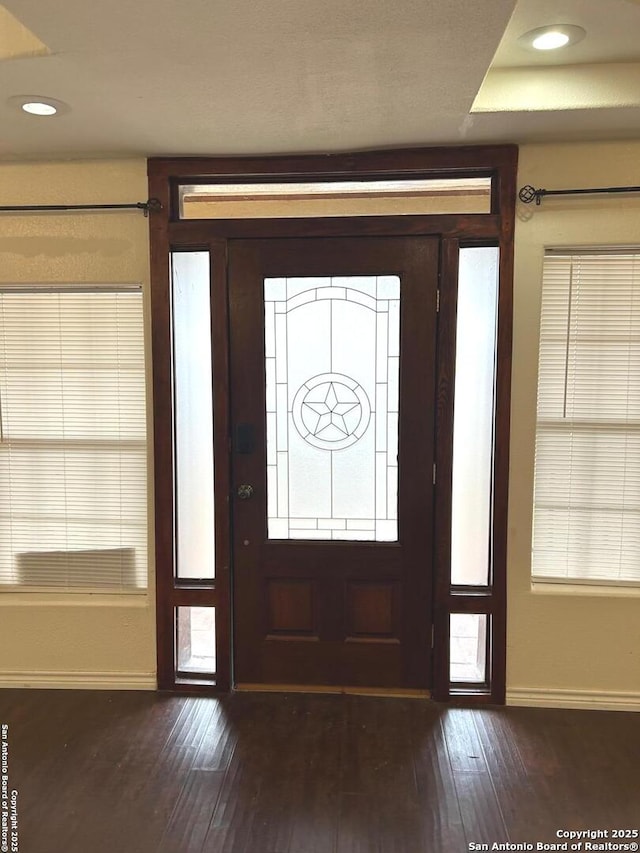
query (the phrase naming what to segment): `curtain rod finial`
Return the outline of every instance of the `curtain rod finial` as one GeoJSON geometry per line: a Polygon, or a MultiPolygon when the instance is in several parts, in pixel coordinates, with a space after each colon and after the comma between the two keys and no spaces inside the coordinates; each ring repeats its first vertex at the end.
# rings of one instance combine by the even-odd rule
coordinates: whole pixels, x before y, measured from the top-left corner
{"type": "Polygon", "coordinates": [[[520,201],[526,204],[529,204],[535,200],[536,204],[539,205],[541,201],[541,197],[544,192],[545,191],[536,189],[531,185],[524,185],[519,191],[518,196],[520,201]]]}

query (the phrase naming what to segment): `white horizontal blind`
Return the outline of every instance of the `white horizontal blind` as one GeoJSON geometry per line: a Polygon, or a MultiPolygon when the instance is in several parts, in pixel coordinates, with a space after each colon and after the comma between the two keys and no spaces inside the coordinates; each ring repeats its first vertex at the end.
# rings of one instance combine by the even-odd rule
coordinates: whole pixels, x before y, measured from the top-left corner
{"type": "Polygon", "coordinates": [[[124,591],[147,587],[146,455],[145,388],[142,297],[139,286],[44,286],[16,287],[2,285],[0,295],[0,584],[71,590],[90,589],[124,591]]]}
{"type": "Polygon", "coordinates": [[[544,265],[538,389],[532,578],[609,583],[640,582],[640,253],[625,250],[618,253],[547,254],[544,265]]]}

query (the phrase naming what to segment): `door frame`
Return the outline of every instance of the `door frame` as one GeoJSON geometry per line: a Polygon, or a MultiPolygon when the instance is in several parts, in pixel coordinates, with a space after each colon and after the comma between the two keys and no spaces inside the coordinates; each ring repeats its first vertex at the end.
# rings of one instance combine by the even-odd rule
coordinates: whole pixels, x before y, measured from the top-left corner
{"type": "Polygon", "coordinates": [[[435,534],[434,541],[433,694],[434,699],[505,703],[506,638],[506,563],[512,316],[513,244],[518,146],[498,145],[287,157],[207,158],[153,158],[148,161],[149,197],[159,200],[158,208],[150,212],[153,397],[156,582],[158,689],[187,691],[228,690],[232,685],[232,622],[230,516],[231,469],[228,394],[228,308],[226,274],[227,241],[236,238],[359,236],[437,236],[441,238],[440,295],[437,338],[435,534]],[[487,587],[452,587],[450,563],[451,498],[458,249],[469,246],[498,246],[500,251],[497,343],[496,355],[490,583],[487,587]],[[172,345],[169,260],[171,251],[205,250],[210,251],[216,472],[215,477],[216,503],[215,514],[217,570],[216,581],[195,584],[176,579],[172,345]],[[447,214],[286,219],[180,220],[178,198],[180,184],[302,180],[341,180],[352,178],[422,178],[491,177],[491,212],[482,214],[447,214]],[[185,681],[176,674],[174,612],[177,606],[216,606],[218,668],[215,679],[185,681]],[[451,612],[486,614],[490,624],[487,645],[490,661],[488,682],[481,685],[451,685],[449,679],[449,621],[451,612]]]}

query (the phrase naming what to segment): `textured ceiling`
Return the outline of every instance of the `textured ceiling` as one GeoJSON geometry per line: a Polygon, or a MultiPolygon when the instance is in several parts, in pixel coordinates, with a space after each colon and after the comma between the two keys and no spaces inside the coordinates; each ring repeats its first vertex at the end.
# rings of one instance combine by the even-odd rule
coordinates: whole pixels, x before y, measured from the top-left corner
{"type": "Polygon", "coordinates": [[[521,0],[509,27],[516,0],[323,0],[237,0],[233,4],[212,0],[126,0],[59,0],[54,5],[35,0],[5,0],[5,7],[49,49],[50,54],[0,60],[0,157],[7,159],[117,155],[157,155],[295,153],[367,149],[398,146],[640,135],[640,112],[632,98],[559,107],[538,91],[536,103],[518,101],[519,84],[504,76],[532,63],[549,62],[512,46],[520,30],[551,23],[582,23],[590,36],[571,50],[580,68],[624,62],[633,67],[640,54],[637,43],[640,6],[628,0],[521,0]],[[17,95],[42,95],[68,102],[71,111],[51,119],[27,116],[6,100],[17,95]],[[484,104],[470,110],[486,76],[484,104]],[[599,19],[607,35],[601,44],[592,29],[599,19]],[[496,53],[495,69],[486,74],[496,53]]]}

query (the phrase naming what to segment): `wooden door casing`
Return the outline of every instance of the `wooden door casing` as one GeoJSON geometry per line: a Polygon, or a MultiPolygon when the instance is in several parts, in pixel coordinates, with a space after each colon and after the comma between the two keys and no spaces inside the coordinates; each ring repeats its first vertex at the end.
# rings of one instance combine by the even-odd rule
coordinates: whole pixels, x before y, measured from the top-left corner
{"type": "Polygon", "coordinates": [[[153,368],[153,423],[158,685],[162,689],[201,693],[226,691],[237,681],[230,667],[234,655],[231,534],[232,506],[228,356],[227,247],[232,240],[322,237],[439,237],[442,243],[438,324],[436,454],[437,464],[433,624],[433,697],[443,702],[461,691],[469,703],[505,703],[507,510],[509,487],[509,444],[513,266],[513,248],[518,150],[512,145],[409,149],[295,156],[243,157],[153,158],[148,161],[149,197],[159,200],[149,216],[151,251],[151,345],[153,368]],[[495,389],[495,437],[492,464],[490,583],[486,588],[452,588],[450,575],[452,431],[455,369],[456,271],[460,246],[500,246],[500,274],[495,389]],[[211,251],[211,281],[214,402],[216,406],[216,580],[205,584],[188,584],[176,578],[174,444],[173,427],[170,268],[168,260],[172,251],[203,251],[211,251]],[[492,176],[491,212],[484,214],[445,214],[333,217],[329,219],[287,218],[183,220],[181,216],[178,190],[183,184],[252,182],[258,176],[266,182],[283,183],[294,177],[314,181],[403,178],[492,176]],[[490,683],[452,692],[449,676],[449,614],[455,612],[490,613],[490,683]],[[215,683],[177,677],[175,666],[175,606],[216,606],[217,669],[215,683]]]}

